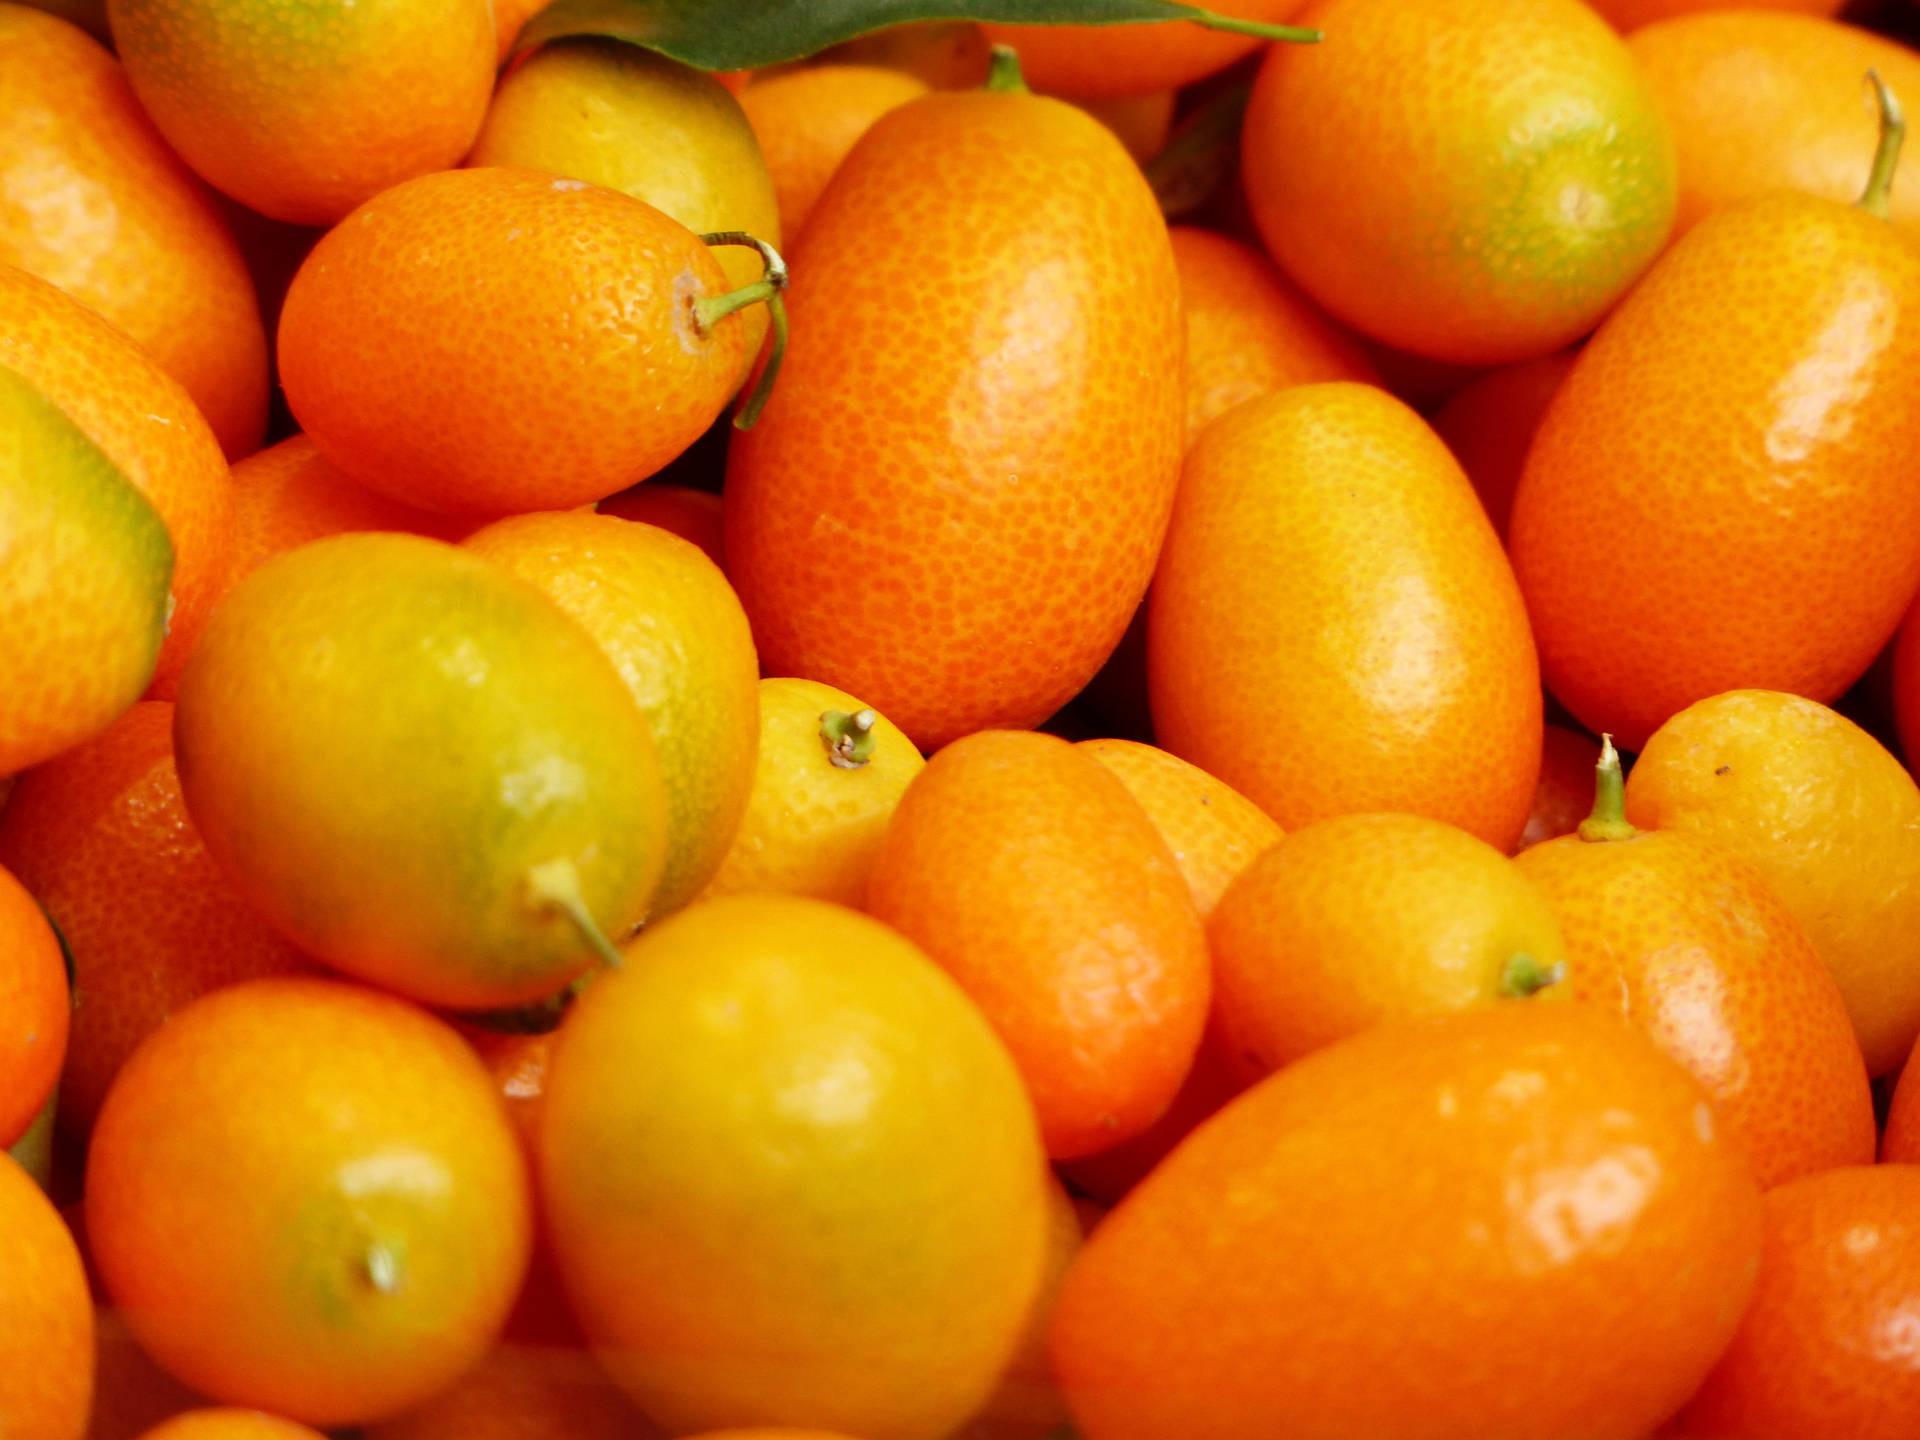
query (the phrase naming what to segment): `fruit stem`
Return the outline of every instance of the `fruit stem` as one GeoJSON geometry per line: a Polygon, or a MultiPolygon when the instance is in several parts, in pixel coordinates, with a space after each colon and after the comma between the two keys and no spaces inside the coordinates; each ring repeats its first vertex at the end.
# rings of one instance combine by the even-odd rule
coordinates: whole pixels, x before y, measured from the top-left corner
{"type": "Polygon", "coordinates": [[[1319,43],[1323,37],[1321,31],[1311,28],[1280,25],[1200,10],[1193,18],[1205,28],[1287,43],[1319,43]]]}
{"type": "Polygon", "coordinates": [[[617,969],[623,965],[622,957],[595,921],[581,894],[578,872],[572,860],[565,857],[531,867],[527,874],[527,888],[536,905],[558,911],[570,920],[590,947],[610,967],[617,969]]]}
{"type": "Polygon", "coordinates": [[[761,280],[720,296],[697,298],[693,303],[695,331],[705,337],[720,320],[747,306],[765,302],[771,322],[768,354],[755,386],[734,417],[734,427],[745,431],[753,426],[770,396],[787,347],[788,329],[783,294],[790,280],[786,263],[773,246],[743,231],[706,233],[699,237],[707,246],[736,245],[757,249],[765,266],[761,280]]]}
{"type": "Polygon", "coordinates": [[[1898,100],[1876,71],[1869,69],[1866,77],[1875,94],[1879,113],[1880,135],[1868,181],[1858,203],[1861,208],[1882,219],[1887,219],[1890,192],[1904,136],[1904,116],[1898,100]]]}
{"type": "Polygon", "coordinates": [[[1624,817],[1624,784],[1619,755],[1612,743],[1610,734],[1603,734],[1601,755],[1596,765],[1596,796],[1592,813],[1579,824],[1577,833],[1582,840],[1596,842],[1632,839],[1638,832],[1624,817]]]}
{"type": "Polygon", "coordinates": [[[862,768],[870,759],[876,744],[873,729],[878,717],[870,707],[852,713],[829,710],[821,715],[820,733],[831,763],[838,768],[851,769],[862,768]]]}
{"type": "Polygon", "coordinates": [[[402,1279],[402,1264],[399,1254],[384,1242],[375,1241],[370,1243],[362,1261],[366,1279],[375,1292],[383,1296],[392,1296],[400,1290],[402,1279]]]}
{"type": "Polygon", "coordinates": [[[1027,94],[1031,92],[1025,81],[1018,54],[1013,47],[995,43],[990,50],[990,65],[984,88],[991,93],[1027,94]]]}
{"type": "Polygon", "coordinates": [[[1537,958],[1526,952],[1516,952],[1508,960],[1503,968],[1500,985],[1501,995],[1511,998],[1526,998],[1564,979],[1565,965],[1558,962],[1549,966],[1542,966],[1537,958]]]}

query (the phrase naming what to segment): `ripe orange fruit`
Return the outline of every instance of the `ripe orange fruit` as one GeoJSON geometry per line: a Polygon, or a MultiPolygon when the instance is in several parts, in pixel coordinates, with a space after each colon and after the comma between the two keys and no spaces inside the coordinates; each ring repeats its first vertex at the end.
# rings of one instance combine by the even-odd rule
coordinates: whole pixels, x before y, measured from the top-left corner
{"type": "Polygon", "coordinates": [[[1598,802],[1580,831],[1525,850],[1516,863],[1545,899],[1567,939],[1573,997],[1607,1007],[1641,1028],[1700,1081],[1747,1155],[1762,1189],[1811,1171],[1873,1160],[1877,1133],[1865,1067],[1840,991],[1799,923],[1745,860],[1682,832],[1634,829],[1623,817],[1618,757],[1608,748],[1601,763],[1598,802]]]}
{"type": "Polygon", "coordinates": [[[670,1434],[739,1425],[821,1426],[874,1440],[937,1440],[985,1403],[1016,1343],[1040,1281],[1046,1230],[1045,1167],[1031,1107],[1009,1054],[954,982],[905,938],[853,910],[796,896],[730,896],[688,907],[630,942],[623,968],[596,978],[566,1015],[553,1056],[541,1133],[541,1186],[554,1248],[580,1324],[616,1381],[670,1434]]]}
{"type": "Polygon", "coordinates": [[[76,998],[60,1094],[61,1127],[83,1137],[89,1131],[112,1078],[139,1042],[195,996],[237,981],[310,968],[307,962],[242,901],[215,867],[185,810],[172,751],[173,705],[142,701],[97,738],[24,775],[0,818],[0,861],[35,893],[61,930],[74,964],[76,998]]]}
{"type": "Polygon", "coordinates": [[[1513,498],[1533,437],[1550,401],[1571,368],[1578,351],[1566,349],[1487,372],[1458,389],[1433,413],[1432,426],[1463,466],[1497,532],[1504,540],[1508,530],[1513,498]]]}
{"type": "Polygon", "coordinates": [[[0,259],[59,285],[135,340],[190,394],[231,459],[257,449],[266,424],[268,357],[260,310],[239,247],[198,181],[154,130],[111,54],[80,29],[34,10],[11,4],[0,12],[0,83],[10,98],[0,121],[0,169],[7,199],[0,203],[0,259]]]}
{"type": "Polygon", "coordinates": [[[1112,771],[1055,736],[1013,731],[984,731],[956,740],[935,754],[899,801],[868,883],[866,909],[916,942],[955,977],[1006,1041],[1033,1096],[1048,1154],[1059,1159],[1093,1153],[1142,1131],[1166,1109],[1192,1062],[1209,1003],[1209,967],[1204,935],[1186,882],[1154,823],[1112,771]]]}
{"type": "Polygon", "coordinates": [[[1542,728],[1538,674],[1524,607],[1497,539],[1459,466],[1415,412],[1373,386],[1336,383],[1298,386],[1241,405],[1208,428],[1191,449],[1149,604],[1148,669],[1157,742],[1236,788],[1289,830],[1334,814],[1388,810],[1422,814],[1458,825],[1501,849],[1511,849],[1526,820],[1538,773],[1542,728]]]}
{"type": "MultiPolygon", "coordinates": [[[[585,37],[547,43],[502,76],[466,165],[517,167],[570,177],[632,194],[698,234],[744,231],[776,247],[784,246],[783,220],[772,176],[740,101],[713,75],[624,41],[585,37]]],[[[751,247],[727,246],[713,250],[731,291],[760,280],[765,262],[751,247]]],[[[769,327],[767,310],[757,304],[739,313],[743,340],[736,381],[744,381],[769,327]]]]}
{"type": "Polygon", "coordinates": [[[1588,0],[1592,7],[1623,33],[1631,33],[1646,25],[1699,12],[1736,8],[1749,11],[1784,11],[1831,17],[1845,7],[1845,0],[1742,0],[1738,6],[1729,6],[1725,0],[1588,0]]]}
{"type": "Polygon", "coordinates": [[[571,508],[609,495],[663,467],[704,431],[723,407],[740,373],[745,321],[732,316],[707,324],[694,307],[731,289],[712,254],[689,230],[644,202],[614,190],[531,171],[471,168],[430,175],[387,189],[325,235],[296,274],[280,318],[279,363],[290,408],[324,455],[361,483],[419,508],[475,515],[571,508]]]}
{"type": "Polygon", "coordinates": [[[65,1058],[72,1005],[60,942],[37,902],[13,874],[0,867],[0,1150],[13,1146],[26,1133],[51,1094],[65,1058]]]}
{"type": "Polygon", "coordinates": [[[1532,809],[1517,846],[1520,851],[1549,839],[1574,833],[1593,808],[1594,775],[1602,747],[1588,735],[1551,722],[1545,726],[1541,771],[1532,809]]]}
{"type": "Polygon", "coordinates": [[[582,511],[511,516],[474,532],[461,545],[539,589],[592,635],[616,667],[649,726],[666,793],[665,863],[648,914],[656,919],[686,903],[711,880],[733,841],[754,781],[759,727],[759,672],[748,620],[724,575],[695,545],[660,528],[582,511]]]}
{"type": "Polygon", "coordinates": [[[1517,998],[1565,1001],[1569,950],[1547,901],[1509,859],[1482,840],[1441,822],[1414,815],[1375,813],[1334,816],[1292,831],[1228,886],[1206,927],[1214,965],[1213,1024],[1230,1064],[1249,1082],[1306,1054],[1371,1026],[1517,998]]]}
{"type": "Polygon", "coordinates": [[[904,71],[875,65],[821,64],[757,79],[741,95],[740,102],[757,138],[777,197],[781,231],[790,243],[796,239],[830,177],[860,137],[883,114],[929,92],[929,83],[904,71]]]}
{"type": "Polygon", "coordinates": [[[434,540],[395,534],[351,534],[318,541],[262,565],[225,599],[184,677],[174,727],[181,787],[207,851],[248,902],[294,943],[335,967],[450,1009],[514,1005],[552,993],[587,967],[595,953],[571,913],[583,910],[604,936],[622,937],[644,918],[663,866],[666,799],[649,727],[612,663],[586,632],[536,589],[485,560],[434,540]]]}
{"type": "Polygon", "coordinates": [[[656,480],[639,484],[602,501],[595,508],[597,513],[663,528],[699,546],[712,562],[724,572],[725,565],[721,498],[716,494],[686,486],[656,480]]]}
{"type": "Polygon", "coordinates": [[[58,1211],[16,1161],[0,1153],[0,1303],[0,1418],[4,1418],[8,1440],[80,1440],[86,1431],[94,1377],[93,1308],[79,1250],[58,1211]]]}
{"type": "MultiPolygon", "coordinates": [[[[1045,25],[989,24],[983,27],[989,41],[1016,48],[1032,84],[1043,92],[1080,99],[1094,99],[1143,94],[1180,87],[1223,69],[1262,46],[1257,37],[1207,28],[1188,21],[1161,24],[1045,25]]],[[[1219,15],[1274,24],[1291,23],[1301,11],[1303,0],[1225,0],[1207,7],[1219,15]]]]}
{"type": "Polygon", "coordinates": [[[230,1407],[217,1407],[192,1410],[167,1419],[144,1433],[140,1440],[324,1440],[320,1433],[307,1426],[256,1410],[230,1407]]]}
{"type": "Polygon", "coordinates": [[[795,260],[790,301],[792,340],[777,390],[757,426],[733,439],[726,483],[727,557],[768,672],[814,678],[862,697],[927,751],[978,728],[1035,726],[1080,690],[1118,641],[1149,580],[1177,478],[1184,423],[1181,310],[1165,225],[1141,173],[1109,131],[1070,105],[1029,94],[986,92],[929,95],[885,114],[854,147],[815,208],[795,260]]]}
{"type": "Polygon", "coordinates": [[[222,595],[269,558],[318,539],[358,531],[400,531],[456,542],[473,528],[472,523],[402,505],[351,480],[321,454],[309,437],[298,433],[232,466],[235,519],[233,540],[222,595]]]}
{"type": "Polygon", "coordinates": [[[101,732],[148,687],[163,643],[174,557],[165,524],[154,507],[81,429],[19,373],[0,366],[0,654],[0,773],[10,774],[37,764],[101,732]]]}
{"type": "Polygon", "coordinates": [[[852,696],[819,682],[789,677],[768,677],[759,682],[760,733],[751,791],[733,841],[705,893],[711,895],[772,892],[810,896],[856,907],[864,900],[868,878],[900,796],[925,764],[920,754],[894,724],[852,696]]]}
{"type": "Polygon", "coordinates": [[[1294,384],[1339,380],[1378,383],[1380,378],[1355,341],[1325,317],[1257,251],[1222,234],[1185,225],[1170,228],[1187,326],[1187,434],[1189,443],[1208,422],[1240,401],[1294,384]]]}
{"type": "Polygon", "coordinates": [[[231,484],[219,444],[184,389],[161,370],[135,343],[81,302],[22,270],[0,263],[0,365],[13,370],[64,412],[151,503],[165,523],[174,553],[169,623],[148,696],[170,699],[181,668],[209,614],[218,591],[232,528],[231,484]]]}
{"type": "Polygon", "coordinates": [[[1920,1268],[1920,1166],[1863,1164],[1808,1175],[1771,1191],[1763,1198],[1763,1242],[1758,1287],[1732,1342],[1670,1432],[1687,1440],[1741,1440],[1760,1435],[1794,1436],[1796,1440],[1898,1440],[1913,1433],[1920,1383],[1906,1338],[1919,1297],[1914,1277],[1920,1268]]]}
{"type": "Polygon", "coordinates": [[[1586,334],[1660,251],[1671,228],[1675,195],[1673,150],[1666,123],[1621,39],[1580,0],[1317,0],[1297,18],[1330,37],[1324,46],[1273,46],[1258,76],[1242,134],[1243,183],[1259,231],[1281,267],[1333,317],[1397,348],[1460,364],[1503,364],[1549,353],[1586,334]]]}
{"type": "MultiPolygon", "coordinates": [[[[1844,203],[1858,199],[1868,183],[1877,136],[1874,106],[1863,78],[1871,69],[1908,105],[1920,104],[1920,57],[1900,41],[1827,18],[1840,6],[1817,2],[1680,14],[1634,31],[1627,43],[1672,128],[1678,161],[1679,203],[1674,234],[1682,234],[1714,209],[1786,188],[1844,203]]],[[[1920,181],[1910,170],[1892,180],[1887,218],[1909,241],[1920,239],[1920,181]]]]}
{"type": "Polygon", "coordinates": [[[1857,206],[1784,192],[1716,211],[1673,245],[1586,345],[1541,422],[1515,498],[1508,546],[1530,610],[1546,685],[1583,724],[1637,750],[1674,711],[1731,688],[1768,688],[1832,701],[1854,682],[1894,633],[1920,582],[1920,494],[1898,458],[1920,443],[1920,413],[1902,399],[1920,378],[1920,258],[1885,221],[1857,206]]]}
{"type": "Polygon", "coordinates": [[[1080,742],[1078,747],[1112,771],[1146,812],[1167,844],[1201,919],[1206,921],[1229,883],[1283,837],[1280,827],[1250,800],[1195,766],[1155,746],[1124,739],[1099,738],[1080,742]]]}
{"type": "Polygon", "coordinates": [[[305,225],[329,225],[374,194],[409,178],[455,165],[474,139],[492,89],[496,48],[490,7],[481,0],[368,0],[288,6],[252,0],[108,0],[113,40],[136,94],[166,139],[201,176],[242,203],[271,217],[305,225]]]}
{"type": "Polygon", "coordinates": [[[530,1237],[528,1179],[518,1146],[480,1061],[446,1024],[392,995],[336,981],[285,977],[252,981],[200,997],[144,1042],[116,1079],[92,1136],[86,1171],[87,1238],[103,1283],[143,1346],[171,1372],[222,1404],[258,1407],[323,1427],[395,1414],[451,1384],[494,1340],[526,1267],[530,1237]]]}
{"type": "Polygon", "coordinates": [[[1871,1075],[1889,1074],[1906,1058],[1920,1032],[1920,788],[1892,755],[1861,728],[1821,704],[1778,692],[1745,691],[1714,696],[1675,715],[1648,741],[1626,783],[1626,817],[1642,828],[1679,832],[1731,852],[1750,863],[1800,924],[1839,985],[1871,1075]]]}
{"type": "Polygon", "coordinates": [[[1050,1353],[1085,1440],[1242,1440],[1248,1436],[1387,1436],[1405,1440],[1595,1440],[1644,1434],[1685,1400],[1732,1335],[1753,1284],[1760,1230],[1760,1198],[1737,1147],[1718,1129],[1700,1087],[1642,1036],[1589,1006],[1494,1006],[1370,1030],[1318,1052],[1259,1083],[1194,1132],[1096,1228],[1068,1277],[1054,1318],[1050,1353]],[[1534,1333],[1568,1337],[1549,1362],[1514,1364],[1509,1341],[1534,1333]]]}

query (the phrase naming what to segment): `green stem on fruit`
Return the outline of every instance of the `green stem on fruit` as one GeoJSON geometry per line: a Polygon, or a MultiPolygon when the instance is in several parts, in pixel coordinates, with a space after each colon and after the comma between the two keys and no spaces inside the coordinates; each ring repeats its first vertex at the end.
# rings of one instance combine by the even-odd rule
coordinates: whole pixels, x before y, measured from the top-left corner
{"type": "Polygon", "coordinates": [[[1527,952],[1518,952],[1509,957],[1502,971],[1500,991],[1503,996],[1511,998],[1526,998],[1564,979],[1565,967],[1562,962],[1543,966],[1537,958],[1527,952]]]}
{"type": "Polygon", "coordinates": [[[571,859],[561,858],[531,867],[527,874],[527,890],[537,906],[559,912],[571,921],[587,943],[605,963],[616,969],[622,966],[622,956],[595,921],[581,893],[578,871],[571,859]]]}
{"type": "Polygon", "coordinates": [[[990,47],[990,65],[983,89],[991,93],[1016,94],[1029,94],[1030,90],[1024,79],[1022,67],[1016,50],[1011,46],[996,43],[990,47]]]}
{"type": "Polygon", "coordinates": [[[1882,219],[1888,218],[1890,192],[1904,137],[1904,116],[1898,100],[1876,71],[1869,69],[1866,78],[1874,93],[1879,113],[1880,133],[1869,178],[1858,203],[1861,208],[1882,219]]]}
{"type": "Polygon", "coordinates": [[[1267,40],[1290,43],[1319,43],[1323,37],[1322,32],[1312,28],[1280,25],[1203,11],[1196,17],[1196,22],[1206,28],[1231,33],[1252,36],[1267,40]]]}
{"type": "Polygon", "coordinates": [[[1619,756],[1608,734],[1603,734],[1601,755],[1596,765],[1596,799],[1590,815],[1580,823],[1577,833],[1582,840],[1593,842],[1615,841],[1633,838],[1638,832],[1626,819],[1624,813],[1624,782],[1619,756]]]}
{"type": "Polygon", "coordinates": [[[852,713],[829,710],[821,715],[820,734],[831,763],[838,768],[851,769],[862,768],[870,759],[876,744],[873,729],[878,717],[870,707],[852,713]]]}
{"type": "Polygon", "coordinates": [[[370,1242],[362,1261],[364,1275],[371,1288],[381,1296],[392,1296],[400,1290],[403,1278],[403,1264],[399,1251],[380,1241],[370,1242]]]}
{"type": "Polygon", "coordinates": [[[1237,160],[1239,136],[1252,91],[1251,83],[1230,86],[1212,97],[1185,119],[1164,149],[1143,168],[1164,216],[1171,220],[1193,212],[1206,203],[1232,175],[1237,160]]]}
{"type": "Polygon", "coordinates": [[[692,303],[695,331],[705,337],[722,319],[752,304],[765,303],[770,321],[768,354],[754,388],[736,414],[733,425],[742,431],[752,427],[766,404],[783,361],[788,339],[788,326],[783,296],[790,279],[785,261],[774,247],[744,231],[705,233],[698,238],[708,246],[737,245],[756,249],[763,259],[764,271],[761,280],[723,295],[696,299],[692,303]]]}

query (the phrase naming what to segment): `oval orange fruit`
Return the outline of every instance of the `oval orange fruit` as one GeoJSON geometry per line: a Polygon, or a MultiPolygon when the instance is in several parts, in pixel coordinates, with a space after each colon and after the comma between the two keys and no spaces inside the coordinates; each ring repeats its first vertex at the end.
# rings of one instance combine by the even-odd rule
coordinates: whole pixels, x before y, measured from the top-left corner
{"type": "Polygon", "coordinates": [[[1328,35],[1322,46],[1274,45],[1257,78],[1242,137],[1243,184],[1260,233],[1282,269],[1335,318],[1397,349],[1459,364],[1503,364],[1549,353],[1586,334],[1660,251],[1671,227],[1675,201],[1674,155],[1665,120],[1620,37],[1580,0],[1318,0],[1297,18],[1328,35]]]}
{"type": "Polygon", "coordinates": [[[490,6],[482,0],[352,0],[293,5],[267,0],[108,0],[112,37],[136,93],[166,140],[207,180],[245,205],[279,220],[327,226],[382,189],[457,163],[478,130],[493,83],[496,44],[490,6]]]}
{"type": "Polygon", "coordinates": [[[1604,1440],[1645,1434],[1687,1399],[1733,1334],[1752,1287],[1760,1248],[1760,1198],[1739,1151],[1716,1126],[1705,1094],[1681,1069],[1625,1024],[1585,1006],[1496,1006],[1370,1030],[1309,1056],[1249,1090],[1199,1127],[1095,1229],[1067,1278],[1049,1340],[1078,1432],[1090,1440],[1245,1440],[1246,1436],[1394,1437],[1398,1440],[1604,1440]],[[1515,1364],[1507,1342],[1536,1332],[1575,1338],[1548,1364],[1515,1364]]]}
{"type": "Polygon", "coordinates": [[[1184,432],[1183,339],[1176,275],[1163,219],[1138,168],[1107,129],[1069,104],[1028,94],[988,92],[928,95],[885,114],[855,145],[817,205],[793,261],[791,344],[776,392],[755,427],[733,438],[726,485],[726,554],[768,672],[811,677],[862,697],[928,751],[975,729],[1036,726],[1085,684],[1118,641],[1147,584],[1173,496],[1184,432]]]}
{"type": "Polygon", "coordinates": [[[1204,935],[1187,884],[1154,823],[1112,771],[1058,737],[1017,731],[981,731],[938,750],[900,799],[868,881],[866,910],[916,942],[957,978],[1011,1049],[1035,1102],[1047,1151],[1054,1159],[1090,1154],[1140,1132],[1166,1109],[1190,1066],[1207,1013],[1211,985],[1204,935]]]}
{"type": "Polygon", "coordinates": [[[496,168],[443,171],[386,189],[325,234],[296,273],[280,317],[278,358],[289,407],[323,454],[358,482],[418,508],[478,516],[575,507],[612,494],[662,468],[702,433],[721,411],[738,380],[745,335],[737,315],[703,322],[696,304],[730,290],[714,255],[685,227],[633,195],[539,172],[496,168]]]}
{"type": "Polygon", "coordinates": [[[115,1080],[87,1151],[85,1200],[90,1251],[107,1291],[144,1347],[177,1376],[214,1399],[327,1426],[371,1420],[418,1403],[475,1363],[499,1330],[527,1264],[530,1241],[528,1173],[482,1063],[449,1026],[393,995],[334,980],[273,977],[226,988],[196,1000],[145,1041],[115,1080]]]}
{"type": "Polygon", "coordinates": [[[1531,616],[1546,685],[1581,723],[1637,750],[1666,718],[1695,701],[1735,688],[1766,688],[1831,702],[1859,677],[1894,633],[1920,582],[1920,495],[1901,458],[1920,445],[1920,412],[1903,399],[1920,377],[1920,257],[1887,222],[1859,207],[1805,194],[1776,193],[1710,214],[1662,256],[1582,351],[1542,419],[1515,496],[1508,544],[1531,616]]]}
{"type": "Polygon", "coordinates": [[[574,917],[583,912],[605,937],[621,938],[644,919],[664,863],[665,794],[649,726],[612,663],[587,633],[534,587],[458,547],[411,535],[363,533],[325,538],[269,561],[227,596],[183,680],[174,729],[181,790],[208,852],[248,902],[294,943],[335,967],[443,1007],[477,1009],[513,1005],[554,993],[590,965],[596,952],[574,917]]]}
{"type": "Polygon", "coordinates": [[[1420,816],[1386,813],[1332,816],[1292,831],[1231,882],[1208,921],[1207,938],[1216,976],[1211,1032],[1242,1079],[1252,1081],[1319,1048],[1376,1025],[1531,996],[1546,1004],[1567,1000],[1568,947],[1546,899],[1506,855],[1456,827],[1420,816]]]}
{"type": "Polygon", "coordinates": [[[864,915],[822,901],[786,896],[729,896],[693,905],[644,932],[627,947],[624,967],[596,978],[566,1015],[553,1053],[540,1136],[542,1193],[555,1252],[580,1325],[611,1374],[670,1434],[752,1424],[825,1427],[874,1440],[940,1440],[985,1402],[1014,1348],[1040,1283],[1046,1234],[1045,1169],[1031,1106],[1008,1052],[954,982],[904,937],[864,915]]]}
{"type": "Polygon", "coordinates": [[[1543,722],[1536,660],[1520,593],[1491,526],[1460,467],[1427,425],[1404,404],[1372,386],[1340,382],[1297,386],[1238,406],[1206,430],[1190,451],[1148,608],[1148,677],[1158,743],[1238,789],[1289,830],[1325,816],[1362,811],[1403,811],[1445,820],[1509,851],[1525,824],[1539,769],[1543,722]]]}
{"type": "Polygon", "coordinates": [[[1920,1166],[1860,1164],[1809,1175],[1770,1191],[1763,1199],[1763,1246],[1757,1290],[1732,1342],[1670,1431],[1679,1440],[1743,1440],[1755,1436],[1791,1436],[1798,1440],[1894,1440],[1911,1433],[1920,1398],[1920,1373],[1911,1360],[1910,1318],[1920,1300],[1920,1166]]]}
{"type": "Polygon", "coordinates": [[[1840,991],[1802,927],[1751,866],[1734,854],[1679,831],[1637,830],[1624,820],[1618,757],[1608,747],[1599,767],[1599,800],[1578,832],[1531,847],[1516,862],[1543,896],[1567,938],[1574,998],[1608,1007],[1642,1029],[1701,1082],[1747,1155],[1761,1188],[1829,1167],[1872,1162],[1876,1135],[1866,1068],[1840,991]]]}

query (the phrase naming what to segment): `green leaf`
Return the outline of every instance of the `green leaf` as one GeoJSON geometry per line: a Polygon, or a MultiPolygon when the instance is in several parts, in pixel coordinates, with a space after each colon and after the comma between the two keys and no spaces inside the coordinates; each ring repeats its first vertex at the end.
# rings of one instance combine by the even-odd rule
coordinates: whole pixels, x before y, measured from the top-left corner
{"type": "Polygon", "coordinates": [[[1271,39],[1311,42],[1320,39],[1317,31],[1242,21],[1172,0],[554,0],[525,24],[514,46],[516,55],[553,40],[579,36],[609,37],[642,46],[699,68],[718,71],[752,69],[804,58],[830,46],[885,27],[916,21],[963,20],[1043,24],[1103,24],[1185,20],[1271,39]]]}

